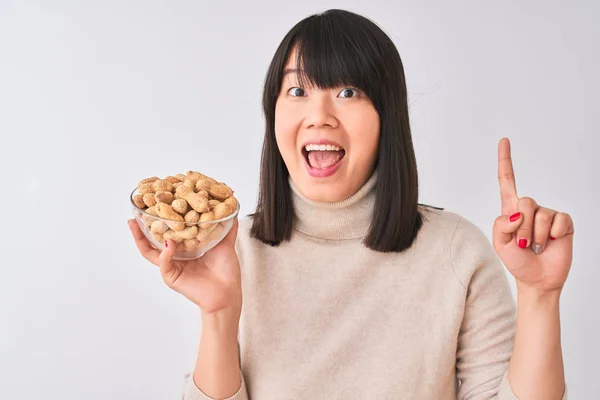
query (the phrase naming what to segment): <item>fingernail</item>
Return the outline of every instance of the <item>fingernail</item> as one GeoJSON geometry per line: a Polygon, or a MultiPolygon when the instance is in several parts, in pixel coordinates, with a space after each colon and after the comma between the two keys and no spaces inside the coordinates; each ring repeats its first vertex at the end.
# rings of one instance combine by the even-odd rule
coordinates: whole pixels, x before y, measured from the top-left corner
{"type": "Polygon", "coordinates": [[[168,241],[165,241],[165,247],[168,247],[168,241]]]}
{"type": "Polygon", "coordinates": [[[551,236],[550,235],[550,240],[556,240],[556,238],[555,238],[551,236]]]}
{"type": "Polygon", "coordinates": [[[513,222],[519,219],[521,214],[522,213],[518,212],[510,216],[509,220],[511,221],[509,222],[513,222]]]}
{"type": "Polygon", "coordinates": [[[539,255],[541,253],[541,249],[542,249],[540,244],[536,244],[533,249],[534,253],[539,255]]]}
{"type": "Polygon", "coordinates": [[[523,238],[521,238],[518,243],[520,248],[524,249],[525,248],[527,247],[527,239],[523,238]]]}

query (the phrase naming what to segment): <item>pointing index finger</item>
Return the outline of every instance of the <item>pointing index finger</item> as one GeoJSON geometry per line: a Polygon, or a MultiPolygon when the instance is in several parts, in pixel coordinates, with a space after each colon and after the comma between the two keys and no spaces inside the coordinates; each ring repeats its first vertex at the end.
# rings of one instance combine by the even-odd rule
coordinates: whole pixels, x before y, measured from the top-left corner
{"type": "Polygon", "coordinates": [[[502,215],[509,215],[513,213],[517,210],[518,203],[518,199],[514,172],[512,163],[510,142],[506,137],[500,140],[498,147],[498,177],[500,189],[502,209],[502,215]]]}

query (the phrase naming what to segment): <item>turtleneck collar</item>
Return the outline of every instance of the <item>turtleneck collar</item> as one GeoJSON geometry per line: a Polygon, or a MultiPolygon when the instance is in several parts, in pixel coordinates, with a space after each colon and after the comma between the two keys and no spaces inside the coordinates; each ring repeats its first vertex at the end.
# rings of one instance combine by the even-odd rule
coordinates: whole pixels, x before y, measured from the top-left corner
{"type": "Polygon", "coordinates": [[[315,202],[303,196],[290,178],[289,180],[295,214],[294,228],[298,231],[314,238],[325,240],[343,240],[363,238],[368,232],[372,218],[375,201],[375,188],[377,177],[377,171],[374,171],[362,187],[354,194],[345,200],[333,202],[315,202]]]}

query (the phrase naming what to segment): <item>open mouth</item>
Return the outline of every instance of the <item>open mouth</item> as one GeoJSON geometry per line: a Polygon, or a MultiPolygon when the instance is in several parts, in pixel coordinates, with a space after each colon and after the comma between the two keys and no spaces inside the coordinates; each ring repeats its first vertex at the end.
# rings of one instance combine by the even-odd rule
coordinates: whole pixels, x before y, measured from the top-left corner
{"type": "Polygon", "coordinates": [[[306,144],[302,150],[304,156],[309,167],[313,169],[322,170],[326,170],[339,164],[345,155],[345,150],[339,146],[330,144],[306,144]]]}

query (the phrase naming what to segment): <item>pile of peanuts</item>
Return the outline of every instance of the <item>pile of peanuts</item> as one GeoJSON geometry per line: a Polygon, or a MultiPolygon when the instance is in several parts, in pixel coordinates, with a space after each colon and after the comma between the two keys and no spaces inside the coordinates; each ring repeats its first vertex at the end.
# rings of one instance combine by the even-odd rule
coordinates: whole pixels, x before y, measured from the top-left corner
{"type": "Polygon", "coordinates": [[[135,206],[146,213],[138,213],[147,229],[157,242],[162,243],[166,240],[171,240],[177,244],[177,250],[184,251],[192,251],[204,246],[213,240],[217,240],[222,236],[224,227],[221,223],[205,223],[228,217],[237,210],[238,202],[229,186],[210,177],[195,171],[187,171],[186,174],[178,174],[161,179],[157,177],[152,177],[141,180],[138,184],[138,193],[132,198],[135,206]],[[165,220],[152,218],[151,216],[159,217],[165,220]]]}

